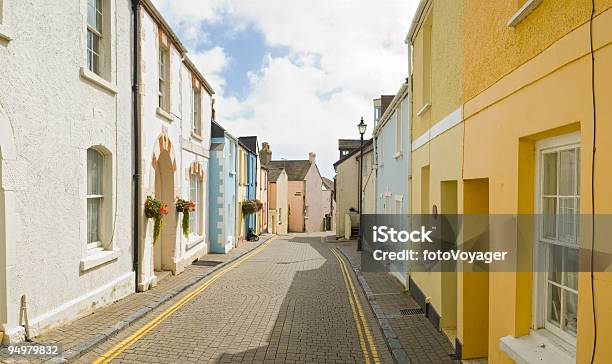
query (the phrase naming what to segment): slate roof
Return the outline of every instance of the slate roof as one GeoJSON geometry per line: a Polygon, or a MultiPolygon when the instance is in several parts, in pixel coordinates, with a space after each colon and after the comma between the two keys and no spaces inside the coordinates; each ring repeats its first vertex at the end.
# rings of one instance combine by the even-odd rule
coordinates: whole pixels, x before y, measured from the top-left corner
{"type": "Polygon", "coordinates": [[[283,169],[281,168],[271,168],[268,164],[269,169],[268,174],[268,181],[271,182],[275,182],[279,179],[278,178],[282,173],[283,169]]]}
{"type": "Polygon", "coordinates": [[[328,178],[324,177],[322,177],[322,181],[325,186],[328,190],[334,190],[334,182],[328,178]]]}
{"type": "Polygon", "coordinates": [[[300,181],[304,179],[310,168],[311,164],[310,160],[278,160],[276,161],[272,161],[267,165],[272,172],[272,169],[282,169],[284,168],[288,176],[288,181],[300,181]]]}
{"type": "Polygon", "coordinates": [[[338,149],[341,150],[351,150],[356,149],[360,147],[360,139],[338,139],[338,149]]]}
{"type": "MultiPolygon", "coordinates": [[[[348,154],[344,156],[332,165],[335,167],[351,157],[360,151],[359,147],[357,147],[357,148],[353,150],[348,154]]],[[[368,152],[373,149],[373,138],[371,138],[367,140],[364,140],[364,153],[368,152]]]]}
{"type": "Polygon", "coordinates": [[[214,121],[212,121],[211,126],[211,137],[215,138],[216,137],[224,137],[225,131],[225,130],[221,125],[214,121]]]}
{"type": "Polygon", "coordinates": [[[243,137],[238,138],[246,148],[254,154],[258,154],[258,147],[257,136],[247,136],[243,137]]]}

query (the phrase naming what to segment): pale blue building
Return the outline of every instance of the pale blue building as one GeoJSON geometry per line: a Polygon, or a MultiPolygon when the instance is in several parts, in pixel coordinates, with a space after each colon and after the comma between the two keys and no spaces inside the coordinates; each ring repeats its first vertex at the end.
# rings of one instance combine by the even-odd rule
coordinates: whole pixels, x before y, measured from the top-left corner
{"type": "MultiPolygon", "coordinates": [[[[409,83],[405,82],[394,97],[384,96],[374,101],[374,109],[375,125],[373,133],[376,182],[375,187],[375,209],[376,215],[390,214],[405,215],[410,214],[410,207],[411,201],[410,190],[411,172],[410,167],[411,151],[410,132],[411,128],[410,115],[410,100],[409,83]]],[[[390,271],[406,286],[408,264],[404,261],[391,263],[390,271]]],[[[405,217],[398,221],[408,221],[405,217]]]]}
{"type": "Polygon", "coordinates": [[[210,196],[209,201],[210,217],[209,221],[210,241],[210,253],[226,253],[234,247],[236,242],[237,184],[236,172],[237,168],[237,140],[217,123],[213,121],[211,128],[210,171],[210,196]]]}

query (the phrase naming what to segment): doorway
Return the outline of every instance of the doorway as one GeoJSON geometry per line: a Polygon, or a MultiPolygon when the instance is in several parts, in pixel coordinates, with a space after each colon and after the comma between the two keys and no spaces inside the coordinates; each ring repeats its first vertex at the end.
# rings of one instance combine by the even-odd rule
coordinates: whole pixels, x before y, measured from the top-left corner
{"type": "Polygon", "coordinates": [[[168,215],[164,217],[164,224],[162,228],[159,240],[153,248],[154,261],[154,269],[156,272],[165,271],[170,271],[175,272],[175,266],[173,257],[176,243],[176,227],[177,223],[176,210],[174,207],[174,170],[170,156],[167,151],[163,151],[159,157],[155,171],[155,197],[168,206],[168,215]]]}

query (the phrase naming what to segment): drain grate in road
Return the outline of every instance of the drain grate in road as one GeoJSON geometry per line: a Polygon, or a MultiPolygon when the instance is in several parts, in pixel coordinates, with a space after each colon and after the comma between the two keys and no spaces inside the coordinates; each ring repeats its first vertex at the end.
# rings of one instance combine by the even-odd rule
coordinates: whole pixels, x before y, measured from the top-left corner
{"type": "Polygon", "coordinates": [[[211,261],[197,260],[193,262],[193,265],[211,267],[213,267],[223,263],[224,262],[218,261],[211,261]]]}
{"type": "Polygon", "coordinates": [[[420,308],[407,308],[405,309],[400,309],[400,313],[402,316],[406,316],[419,315],[424,314],[424,311],[420,308]]]}

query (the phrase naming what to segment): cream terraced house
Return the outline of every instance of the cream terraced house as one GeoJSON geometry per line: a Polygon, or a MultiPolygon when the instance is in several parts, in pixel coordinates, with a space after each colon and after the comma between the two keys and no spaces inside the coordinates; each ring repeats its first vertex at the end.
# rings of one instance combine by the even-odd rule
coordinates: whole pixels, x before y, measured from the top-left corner
{"type": "Polygon", "coordinates": [[[182,272],[187,265],[208,252],[210,243],[207,217],[210,137],[212,113],[212,98],[213,90],[186,54],[187,50],[154,6],[149,0],[142,0],[139,11],[137,57],[139,73],[139,103],[136,108],[140,122],[140,159],[142,188],[140,192],[140,234],[138,254],[138,291],[144,291],[157,284],[159,273],[168,270],[174,274],[182,272]],[[156,244],[152,244],[153,221],[144,217],[143,203],[148,195],[158,198],[169,207],[160,239],[156,244]],[[174,209],[176,195],[196,202],[196,211],[191,213],[190,230],[187,238],[182,232],[180,220],[183,216],[174,209]]]}
{"type": "Polygon", "coordinates": [[[40,0],[24,14],[22,1],[0,1],[0,99],[0,336],[3,342],[16,342],[25,339],[24,322],[20,320],[22,299],[26,301],[30,335],[34,336],[44,329],[89,314],[93,309],[110,303],[133,292],[135,284],[131,253],[132,189],[131,77],[130,72],[131,39],[130,30],[131,13],[129,0],[78,0],[67,2],[40,0]]]}

